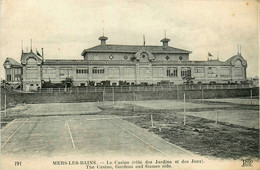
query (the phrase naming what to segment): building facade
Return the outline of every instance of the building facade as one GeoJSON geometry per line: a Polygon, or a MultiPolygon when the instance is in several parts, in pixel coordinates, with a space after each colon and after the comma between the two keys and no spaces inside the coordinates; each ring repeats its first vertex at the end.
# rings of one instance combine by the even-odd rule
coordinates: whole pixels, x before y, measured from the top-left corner
{"type": "Polygon", "coordinates": [[[157,84],[161,82],[168,82],[172,84],[184,84],[188,79],[192,79],[193,83],[239,83],[246,80],[246,74],[247,62],[239,53],[225,61],[214,60],[202,61],[190,61],[189,58],[190,51],[168,46],[170,39],[165,38],[161,40],[162,46],[132,45],[112,45],[106,43],[108,37],[102,36],[98,39],[101,41],[100,45],[83,50],[81,54],[83,58],[82,60],[66,60],[44,59],[43,50],[41,56],[38,52],[34,53],[32,50],[28,53],[21,52],[21,64],[13,59],[7,58],[4,64],[6,72],[6,81],[12,83],[21,83],[24,91],[36,90],[42,87],[42,83],[48,81],[55,83],[59,83],[66,78],[70,77],[73,78],[75,86],[87,86],[91,82],[96,85],[104,81],[108,81],[110,85],[119,85],[121,81],[130,84],[157,84]],[[20,79],[17,79],[14,73],[19,67],[20,79]]]}

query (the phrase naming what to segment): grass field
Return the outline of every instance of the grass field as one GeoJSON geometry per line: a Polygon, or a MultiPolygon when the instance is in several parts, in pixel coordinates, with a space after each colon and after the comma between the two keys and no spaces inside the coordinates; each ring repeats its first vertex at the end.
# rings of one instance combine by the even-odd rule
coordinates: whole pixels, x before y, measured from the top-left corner
{"type": "Polygon", "coordinates": [[[259,129],[259,99],[253,99],[253,106],[251,107],[250,99],[244,99],[238,98],[240,99],[207,99],[189,100],[187,104],[182,101],[170,100],[142,101],[136,101],[136,105],[147,108],[155,110],[167,110],[173,112],[179,113],[180,114],[184,114],[184,107],[185,107],[187,115],[203,118],[215,121],[218,120],[218,121],[247,127],[259,129]]]}

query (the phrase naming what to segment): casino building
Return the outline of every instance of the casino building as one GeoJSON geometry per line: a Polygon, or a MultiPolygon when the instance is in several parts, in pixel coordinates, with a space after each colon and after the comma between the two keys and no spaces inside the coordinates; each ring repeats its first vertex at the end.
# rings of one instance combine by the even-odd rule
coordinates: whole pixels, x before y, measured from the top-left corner
{"type": "Polygon", "coordinates": [[[53,83],[59,83],[67,77],[73,78],[75,86],[88,86],[90,81],[96,85],[104,81],[109,81],[110,85],[119,85],[121,81],[130,84],[157,84],[161,82],[168,82],[172,84],[182,84],[187,81],[187,78],[191,78],[194,83],[235,83],[239,83],[246,80],[246,74],[247,62],[239,53],[224,61],[215,60],[199,61],[190,61],[189,58],[190,51],[185,50],[169,46],[170,39],[165,38],[161,40],[162,46],[136,45],[114,45],[106,43],[108,37],[102,36],[99,39],[101,44],[84,50],[81,52],[82,60],[65,60],[45,59],[42,48],[42,54],[33,51],[27,52],[22,51],[20,63],[11,58],[5,59],[4,66],[6,75],[5,80],[15,88],[22,85],[24,91],[32,91],[42,87],[43,82],[50,81],[53,83]]]}

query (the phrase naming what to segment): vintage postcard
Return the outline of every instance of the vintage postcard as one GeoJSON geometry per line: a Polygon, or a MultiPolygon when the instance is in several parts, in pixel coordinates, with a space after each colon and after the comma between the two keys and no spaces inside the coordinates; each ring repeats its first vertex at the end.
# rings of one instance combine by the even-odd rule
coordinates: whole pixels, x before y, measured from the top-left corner
{"type": "Polygon", "coordinates": [[[93,170],[124,169],[149,169],[153,170],[174,169],[259,169],[259,63],[259,1],[249,0],[218,1],[161,0],[68,0],[1,0],[0,34],[1,106],[1,170],[38,170],[83,169],[93,170]]]}

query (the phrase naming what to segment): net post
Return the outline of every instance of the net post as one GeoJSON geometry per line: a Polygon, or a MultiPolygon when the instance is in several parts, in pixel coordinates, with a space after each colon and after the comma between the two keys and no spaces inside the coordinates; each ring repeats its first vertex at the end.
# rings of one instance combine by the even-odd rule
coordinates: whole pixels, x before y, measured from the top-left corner
{"type": "Polygon", "coordinates": [[[151,114],[151,123],[152,129],[154,127],[153,122],[153,116],[151,114]]]}

